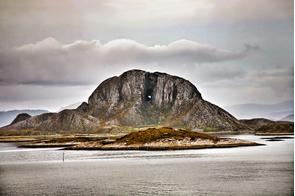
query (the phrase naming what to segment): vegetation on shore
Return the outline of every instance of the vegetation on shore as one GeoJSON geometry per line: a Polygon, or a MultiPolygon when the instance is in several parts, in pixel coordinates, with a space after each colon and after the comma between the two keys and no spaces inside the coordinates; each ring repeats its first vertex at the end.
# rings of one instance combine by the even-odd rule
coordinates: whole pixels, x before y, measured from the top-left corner
{"type": "Polygon", "coordinates": [[[256,130],[255,134],[259,135],[259,134],[263,135],[268,134],[294,134],[294,123],[292,122],[277,122],[279,123],[274,123],[261,126],[261,127],[256,130]]]}
{"type": "Polygon", "coordinates": [[[201,133],[191,131],[183,129],[180,129],[176,130],[172,128],[168,127],[164,127],[158,129],[154,128],[150,128],[146,130],[142,131],[134,132],[130,134],[124,136],[117,140],[116,141],[115,143],[126,143],[126,145],[135,144],[143,144],[147,143],[154,142],[160,139],[172,138],[173,137],[176,139],[181,140],[185,138],[190,138],[190,140],[201,139],[207,139],[212,141],[216,143],[216,142],[220,140],[220,138],[201,133]]]}
{"type": "Polygon", "coordinates": [[[32,142],[24,145],[22,147],[40,148],[41,147],[67,147],[64,149],[73,150],[168,150],[191,149],[210,148],[231,147],[246,146],[259,145],[259,144],[243,140],[224,138],[220,138],[202,133],[195,132],[183,129],[175,129],[168,127],[163,127],[161,128],[148,128],[144,130],[134,132],[124,135],[94,136],[88,136],[84,135],[78,136],[62,136],[43,139],[39,138],[32,142]]]}

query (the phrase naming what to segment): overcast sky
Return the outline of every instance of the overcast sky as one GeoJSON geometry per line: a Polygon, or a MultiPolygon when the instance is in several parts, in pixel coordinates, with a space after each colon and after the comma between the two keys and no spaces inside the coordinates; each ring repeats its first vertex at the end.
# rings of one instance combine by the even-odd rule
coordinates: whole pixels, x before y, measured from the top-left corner
{"type": "Polygon", "coordinates": [[[54,112],[61,107],[80,101],[86,101],[90,95],[101,82],[109,77],[120,74],[130,69],[140,69],[153,72],[158,71],[182,77],[192,82],[201,93],[204,99],[222,107],[235,104],[252,103],[259,103],[270,104],[294,99],[294,0],[104,0],[25,0],[0,0],[0,110],[25,109],[46,109],[54,112]]]}

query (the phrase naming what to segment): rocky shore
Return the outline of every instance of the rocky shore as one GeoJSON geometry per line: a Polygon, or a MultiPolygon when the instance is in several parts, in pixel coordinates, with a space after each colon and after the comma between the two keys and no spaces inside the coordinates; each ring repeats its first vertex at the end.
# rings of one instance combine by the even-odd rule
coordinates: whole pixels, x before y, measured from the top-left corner
{"type": "Polygon", "coordinates": [[[223,139],[215,143],[209,140],[204,140],[190,141],[189,139],[180,141],[178,140],[174,140],[174,138],[171,138],[171,141],[158,141],[149,143],[141,144],[134,144],[128,145],[125,143],[118,143],[103,145],[100,144],[86,143],[81,144],[65,148],[67,150],[171,150],[192,149],[215,148],[240,147],[243,146],[251,146],[262,145],[260,144],[248,141],[236,139],[223,139]]]}
{"type": "Polygon", "coordinates": [[[245,146],[255,146],[260,144],[244,140],[228,138],[221,138],[205,134],[182,129],[176,129],[166,127],[157,129],[155,128],[150,128],[146,130],[142,131],[134,132],[121,137],[116,136],[106,137],[91,137],[93,138],[81,137],[79,138],[75,137],[61,138],[25,144],[20,147],[36,148],[53,147],[64,147],[65,150],[170,150],[191,149],[214,148],[236,147],[245,146]]]}

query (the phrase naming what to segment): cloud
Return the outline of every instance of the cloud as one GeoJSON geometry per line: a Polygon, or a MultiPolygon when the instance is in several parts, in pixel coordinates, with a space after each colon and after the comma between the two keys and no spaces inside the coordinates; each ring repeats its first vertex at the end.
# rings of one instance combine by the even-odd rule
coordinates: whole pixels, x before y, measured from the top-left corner
{"type": "Polygon", "coordinates": [[[294,93],[294,67],[286,67],[278,66],[273,69],[258,71],[253,71],[249,73],[249,80],[255,81],[255,83],[251,84],[256,88],[263,88],[267,87],[271,89],[278,96],[282,96],[285,94],[289,95],[293,95],[294,93]]]}
{"type": "Polygon", "coordinates": [[[209,16],[212,20],[216,20],[221,21],[219,20],[237,21],[246,20],[250,21],[265,20],[265,19],[270,20],[293,19],[294,13],[294,0],[258,0],[260,1],[254,0],[230,0],[225,2],[217,0],[207,2],[212,5],[210,9],[211,16],[209,16]]]}
{"type": "MultiPolygon", "coordinates": [[[[244,103],[251,103],[272,104],[288,100],[294,100],[294,67],[285,67],[281,66],[272,68],[270,67],[266,70],[251,69],[245,70],[225,70],[220,74],[225,76],[223,77],[217,78],[211,81],[208,80],[203,83],[197,86],[201,93],[204,99],[208,99],[212,102],[220,106],[225,106],[244,103]],[[232,75],[226,76],[231,73],[232,75]],[[236,76],[233,75],[237,74],[236,76]]],[[[210,72],[208,73],[202,73],[207,76],[210,72]]],[[[194,84],[199,84],[198,83],[193,80],[194,84]]]]}
{"type": "Polygon", "coordinates": [[[70,44],[62,44],[50,37],[34,44],[29,44],[13,48],[12,50],[0,52],[0,85],[19,84],[56,85],[82,85],[97,84],[97,76],[102,76],[104,72],[114,72],[113,69],[117,70],[129,68],[142,68],[155,66],[164,68],[181,70],[181,66],[188,66],[192,67],[198,64],[206,64],[240,60],[247,57],[260,48],[257,46],[246,45],[244,49],[239,51],[231,51],[217,48],[213,46],[202,44],[187,40],[178,40],[167,45],[149,47],[132,40],[122,39],[114,40],[104,44],[97,40],[89,41],[91,42],[80,40],[70,44]]]}
{"type": "Polygon", "coordinates": [[[234,70],[221,72],[221,75],[227,74],[236,74],[236,76],[228,77],[225,75],[225,77],[220,77],[220,79],[213,80],[200,85],[201,88],[210,89],[208,90],[219,89],[220,92],[221,89],[229,94],[234,91],[236,93],[229,95],[236,97],[241,96],[245,96],[239,100],[251,100],[255,102],[255,98],[260,97],[260,100],[263,96],[265,102],[276,99],[278,102],[284,100],[293,99],[294,95],[294,67],[288,67],[278,66],[280,67],[270,68],[266,70],[252,70],[244,71],[240,70],[240,72],[234,70]]]}

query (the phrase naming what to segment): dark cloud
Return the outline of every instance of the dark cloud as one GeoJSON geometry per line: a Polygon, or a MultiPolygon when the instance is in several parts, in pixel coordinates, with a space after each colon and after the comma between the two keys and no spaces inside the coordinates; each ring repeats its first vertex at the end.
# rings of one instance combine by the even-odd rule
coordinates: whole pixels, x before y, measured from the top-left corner
{"type": "MultiPolygon", "coordinates": [[[[53,85],[87,85],[96,83],[98,75],[109,69],[132,66],[139,68],[147,67],[153,64],[165,68],[178,67],[182,65],[186,65],[193,66],[201,63],[217,63],[242,59],[250,55],[251,53],[259,48],[247,45],[244,50],[238,51],[233,51],[225,50],[187,40],[182,40],[176,41],[166,46],[160,46],[148,47],[135,41],[126,39],[116,40],[103,44],[96,40],[89,42],[80,40],[72,44],[62,45],[53,38],[48,38],[35,44],[29,44],[17,47],[9,51],[1,52],[0,69],[0,77],[1,85],[18,84],[53,85]]],[[[216,72],[211,72],[211,75],[215,73],[215,77],[224,77],[216,72]]],[[[223,71],[217,68],[216,70],[223,71]]]]}

